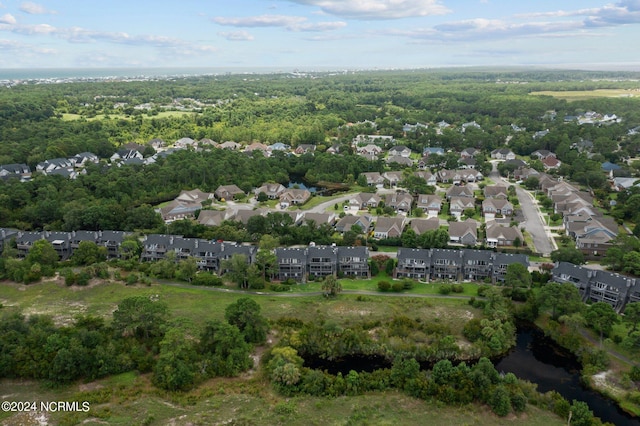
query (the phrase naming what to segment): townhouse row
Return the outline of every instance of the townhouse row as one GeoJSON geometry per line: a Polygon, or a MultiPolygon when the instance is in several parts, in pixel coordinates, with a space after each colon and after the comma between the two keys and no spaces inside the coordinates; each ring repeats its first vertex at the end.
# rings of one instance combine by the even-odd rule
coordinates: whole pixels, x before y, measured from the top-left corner
{"type": "Polygon", "coordinates": [[[625,306],[629,303],[640,302],[640,279],[605,271],[592,269],[576,265],[566,262],[557,262],[552,270],[552,280],[561,283],[571,283],[578,289],[582,298],[583,302],[604,302],[609,304],[619,313],[624,311],[625,306]]]}
{"type": "Polygon", "coordinates": [[[409,278],[422,281],[441,280],[461,281],[465,280],[474,281],[490,281],[494,283],[504,282],[508,266],[514,263],[519,263],[528,268],[529,264],[528,256],[521,254],[509,254],[483,250],[465,249],[425,249],[399,248],[397,256],[397,265],[394,272],[394,278],[409,278]]]}
{"type": "MultiPolygon", "coordinates": [[[[244,245],[233,242],[224,242],[193,238],[185,238],[181,236],[158,234],[152,234],[142,237],[143,249],[140,257],[140,261],[157,261],[165,258],[172,252],[176,261],[192,257],[196,259],[199,269],[214,272],[220,272],[220,262],[229,259],[235,254],[245,255],[249,263],[254,263],[257,250],[255,246],[244,245]]],[[[83,241],[89,241],[106,248],[109,260],[123,257],[122,244],[128,233],[121,231],[83,231],[61,232],[44,231],[40,232],[25,232],[9,229],[0,229],[0,252],[11,240],[15,240],[19,258],[25,258],[37,240],[46,240],[50,242],[61,260],[67,260],[83,241]]]]}
{"type": "Polygon", "coordinates": [[[277,260],[277,279],[281,281],[290,279],[299,282],[305,282],[309,278],[322,278],[330,275],[334,276],[340,275],[366,278],[370,278],[369,257],[369,251],[367,247],[359,246],[317,246],[313,245],[303,248],[276,248],[275,253],[277,260]]]}

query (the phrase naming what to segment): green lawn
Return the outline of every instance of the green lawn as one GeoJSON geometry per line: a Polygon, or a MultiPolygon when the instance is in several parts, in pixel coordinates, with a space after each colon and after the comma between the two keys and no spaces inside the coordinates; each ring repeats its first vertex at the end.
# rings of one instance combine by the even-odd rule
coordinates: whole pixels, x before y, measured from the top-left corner
{"type": "MultiPolygon", "coordinates": [[[[304,205],[300,206],[299,207],[300,210],[308,210],[324,202],[329,201],[337,197],[323,196],[313,196],[304,205]]],[[[333,205],[332,204],[331,209],[333,209],[333,205]]],[[[292,209],[295,210],[296,208],[292,209]]]]}

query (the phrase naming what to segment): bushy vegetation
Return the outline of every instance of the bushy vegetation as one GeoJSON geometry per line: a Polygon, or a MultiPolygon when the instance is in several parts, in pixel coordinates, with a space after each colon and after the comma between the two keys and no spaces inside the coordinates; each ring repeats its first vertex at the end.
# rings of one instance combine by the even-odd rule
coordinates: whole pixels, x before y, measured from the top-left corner
{"type": "Polygon", "coordinates": [[[221,376],[236,376],[253,365],[250,357],[251,343],[261,343],[265,341],[266,321],[260,314],[259,306],[249,299],[241,299],[227,308],[229,322],[209,321],[199,335],[190,336],[171,318],[166,304],[148,297],[136,296],[122,301],[114,312],[111,324],[101,318],[89,315],[78,316],[71,325],[57,327],[49,317],[37,315],[26,317],[20,314],[5,313],[0,324],[0,378],[25,378],[38,379],[54,384],[68,383],[80,379],[89,380],[129,371],[152,372],[155,385],[168,390],[187,390],[208,377],[221,376]]]}

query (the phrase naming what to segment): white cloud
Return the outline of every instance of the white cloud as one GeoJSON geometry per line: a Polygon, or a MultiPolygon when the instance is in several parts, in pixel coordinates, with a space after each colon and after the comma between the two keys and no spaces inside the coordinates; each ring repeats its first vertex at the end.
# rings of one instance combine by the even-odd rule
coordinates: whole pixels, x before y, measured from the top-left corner
{"type": "Polygon", "coordinates": [[[522,18],[526,19],[533,18],[552,18],[575,17],[584,16],[584,25],[589,27],[602,26],[614,26],[627,24],[640,23],[640,0],[626,0],[612,4],[608,4],[602,7],[596,8],[581,9],[570,11],[563,10],[516,15],[517,18],[522,18]]]}
{"type": "Polygon", "coordinates": [[[413,30],[396,30],[387,33],[422,40],[448,42],[473,41],[492,39],[498,39],[502,40],[520,37],[536,36],[536,37],[568,35],[575,36],[575,32],[584,29],[582,22],[541,22],[511,23],[500,20],[491,20],[480,18],[446,23],[429,28],[413,30]]]}
{"type": "Polygon", "coordinates": [[[25,13],[30,14],[36,15],[49,14],[56,14],[56,11],[46,9],[45,7],[39,4],[32,2],[23,2],[20,6],[20,10],[25,13]]]}
{"type": "Polygon", "coordinates": [[[320,32],[330,31],[335,30],[346,27],[348,25],[344,22],[338,21],[332,22],[306,23],[296,25],[289,28],[290,30],[295,31],[320,32]]]}
{"type": "Polygon", "coordinates": [[[89,30],[81,27],[58,28],[48,24],[26,25],[17,24],[13,25],[4,24],[0,23],[0,31],[5,31],[12,32],[17,34],[39,36],[47,35],[59,38],[72,43],[89,43],[104,42],[118,44],[144,46],[148,46],[165,49],[175,49],[177,52],[181,50],[188,54],[192,52],[208,53],[218,51],[214,46],[195,44],[185,40],[162,36],[152,35],[133,35],[123,32],[106,32],[89,30]]]}
{"type": "Polygon", "coordinates": [[[16,51],[22,54],[34,53],[41,54],[55,54],[58,52],[54,49],[48,48],[44,48],[40,46],[37,46],[20,42],[14,40],[0,39],[0,51],[16,51]]]}
{"type": "Polygon", "coordinates": [[[314,23],[308,22],[306,17],[283,15],[262,15],[236,18],[218,17],[213,18],[212,21],[220,25],[229,26],[250,28],[263,27],[281,27],[291,31],[319,32],[336,30],[344,27],[348,24],[339,21],[333,22],[324,22],[314,23]]]}
{"type": "Polygon", "coordinates": [[[13,15],[9,14],[6,14],[0,17],[0,24],[7,24],[12,25],[17,23],[17,21],[15,17],[13,15]]]}
{"type": "Polygon", "coordinates": [[[318,7],[325,13],[354,19],[373,20],[384,20],[449,14],[452,11],[446,7],[437,0],[289,0],[289,1],[300,4],[318,7]]]}
{"type": "Polygon", "coordinates": [[[230,32],[218,32],[217,34],[222,37],[225,38],[230,41],[252,41],[254,38],[251,34],[245,31],[234,31],[230,32]]]}
{"type": "Polygon", "coordinates": [[[236,18],[217,17],[212,19],[215,23],[226,26],[245,27],[289,27],[306,21],[306,17],[301,17],[281,15],[259,15],[261,16],[256,16],[236,18]]]}

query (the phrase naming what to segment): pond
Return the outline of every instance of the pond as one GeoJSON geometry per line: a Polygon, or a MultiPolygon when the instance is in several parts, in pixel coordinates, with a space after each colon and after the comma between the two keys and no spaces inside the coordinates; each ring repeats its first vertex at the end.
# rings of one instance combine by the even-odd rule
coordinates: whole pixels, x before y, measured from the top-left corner
{"type": "Polygon", "coordinates": [[[554,390],[570,402],[575,399],[586,402],[595,415],[605,422],[609,422],[618,425],[640,425],[640,420],[622,411],[615,402],[584,386],[580,382],[580,365],[576,358],[543,334],[542,330],[531,328],[522,328],[518,330],[516,346],[509,354],[494,363],[497,370],[504,373],[512,372],[519,378],[538,384],[538,391],[543,393],[554,390]]]}
{"type": "MultiPolygon", "coordinates": [[[[512,372],[519,378],[535,383],[539,392],[543,393],[554,390],[570,402],[577,400],[586,402],[595,415],[605,422],[609,422],[618,425],[640,425],[640,419],[627,414],[617,406],[615,402],[588,388],[580,383],[580,364],[576,357],[544,335],[542,331],[533,327],[521,327],[518,331],[516,345],[508,354],[494,361],[494,365],[499,372],[505,373],[512,372]]],[[[305,366],[326,371],[331,374],[336,374],[340,372],[345,376],[350,370],[371,372],[381,368],[391,368],[392,362],[380,356],[355,355],[336,360],[329,361],[316,357],[305,358],[305,366]]],[[[423,369],[432,367],[431,363],[420,363],[423,369]]]]}
{"type": "Polygon", "coordinates": [[[318,191],[318,188],[314,186],[306,186],[304,183],[300,182],[289,181],[285,186],[288,188],[305,189],[309,190],[312,194],[318,191]]]}

